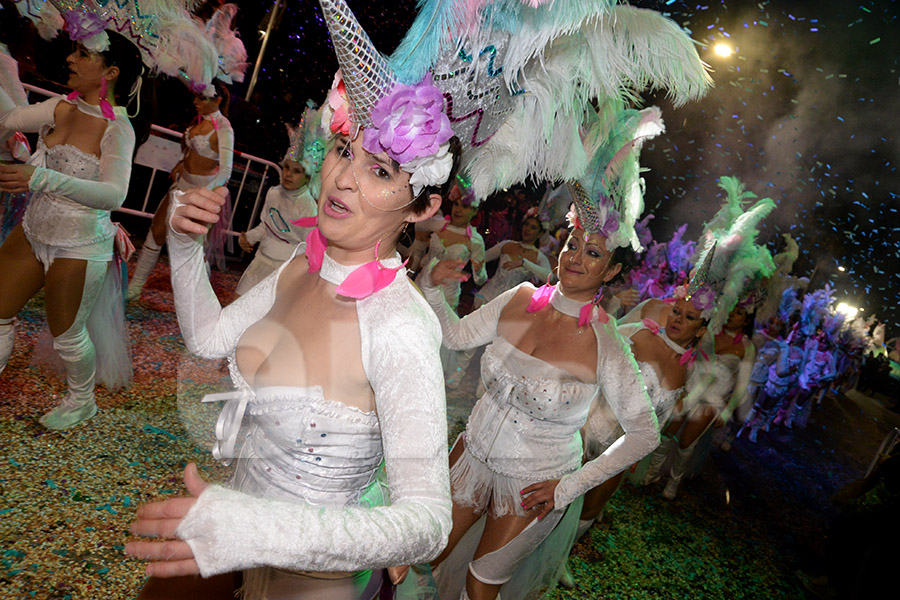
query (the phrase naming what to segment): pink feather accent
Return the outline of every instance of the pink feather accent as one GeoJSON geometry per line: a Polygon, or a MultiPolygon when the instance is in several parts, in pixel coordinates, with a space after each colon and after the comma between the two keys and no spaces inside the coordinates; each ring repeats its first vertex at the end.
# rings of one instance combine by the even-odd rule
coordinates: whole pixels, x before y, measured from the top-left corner
{"type": "Polygon", "coordinates": [[[398,267],[394,268],[385,267],[380,261],[376,259],[357,268],[346,277],[336,290],[339,295],[357,299],[363,299],[390,285],[395,278],[398,271],[406,266],[406,261],[398,267]]]}
{"type": "Polygon", "coordinates": [[[535,313],[546,307],[550,302],[554,288],[554,287],[548,284],[545,284],[534,291],[526,311],[530,313],[535,313]]]}
{"type": "Polygon", "coordinates": [[[325,250],[327,246],[327,242],[317,227],[309,232],[305,238],[306,246],[305,252],[307,257],[309,272],[316,272],[320,270],[323,262],[325,250]]]}
{"type": "Polygon", "coordinates": [[[298,219],[290,221],[291,224],[300,227],[317,227],[317,219],[316,215],[311,217],[302,217],[298,219]]]}
{"type": "Polygon", "coordinates": [[[659,335],[660,329],[660,325],[654,320],[650,318],[645,318],[641,321],[645,327],[655,335],[659,335]]]}

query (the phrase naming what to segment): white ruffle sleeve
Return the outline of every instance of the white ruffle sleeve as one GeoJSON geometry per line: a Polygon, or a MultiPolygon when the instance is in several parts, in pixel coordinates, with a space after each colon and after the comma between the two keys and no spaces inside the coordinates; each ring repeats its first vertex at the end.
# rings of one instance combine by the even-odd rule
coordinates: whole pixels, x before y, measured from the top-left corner
{"type": "Polygon", "coordinates": [[[743,341],[744,351],[744,356],[739,364],[730,398],[719,415],[726,424],[735,410],[741,405],[747,394],[751,375],[756,357],[755,347],[745,337],[743,341]]]}
{"type": "Polygon", "coordinates": [[[235,136],[234,131],[229,121],[223,116],[218,121],[217,134],[219,158],[219,168],[215,178],[209,189],[214,189],[221,186],[227,186],[232,174],[233,168],[233,160],[235,145],[235,136]]]}
{"type": "MultiPolygon", "coordinates": [[[[209,486],[176,530],[176,535],[190,545],[203,576],[266,565],[294,570],[319,571],[350,571],[431,561],[445,546],[451,527],[451,506],[448,467],[444,386],[439,357],[440,335],[433,315],[406,278],[399,277],[389,287],[357,303],[362,343],[363,366],[375,394],[391,505],[376,507],[329,507],[259,498],[218,486],[209,486]]],[[[173,284],[178,316],[189,349],[207,357],[228,354],[245,328],[262,317],[272,304],[279,270],[226,308],[220,308],[204,271],[202,246],[188,236],[169,232],[173,284]]]]}
{"type": "Polygon", "coordinates": [[[565,507],[587,491],[621,472],[653,451],[660,444],[659,425],[636,362],[627,342],[617,330],[615,319],[611,318],[606,324],[592,323],[597,340],[598,348],[597,381],[603,396],[625,432],[599,456],[586,463],[579,469],[562,477],[555,491],[554,500],[556,508],[565,507]]]}

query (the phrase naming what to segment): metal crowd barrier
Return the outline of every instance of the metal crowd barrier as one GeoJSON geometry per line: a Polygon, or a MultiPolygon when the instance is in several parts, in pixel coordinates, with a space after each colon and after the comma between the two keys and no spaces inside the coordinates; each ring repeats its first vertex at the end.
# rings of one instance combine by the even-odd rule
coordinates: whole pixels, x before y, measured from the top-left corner
{"type": "MultiPolygon", "coordinates": [[[[228,186],[232,196],[232,210],[226,232],[234,238],[257,222],[267,188],[280,180],[281,169],[278,164],[243,152],[234,151],[234,167],[228,186]],[[238,227],[234,226],[237,219],[238,227]],[[277,178],[271,175],[277,174],[277,178]]],[[[139,148],[133,164],[150,169],[149,179],[146,184],[140,208],[123,206],[115,211],[152,220],[153,212],[148,210],[152,189],[158,172],[168,173],[182,157],[181,141],[183,133],[153,124],[151,128],[150,138],[139,148]]],[[[60,94],[29,84],[23,84],[27,91],[46,97],[52,97],[60,94]]],[[[130,198],[135,191],[136,179],[133,170],[129,192],[130,198]]]]}

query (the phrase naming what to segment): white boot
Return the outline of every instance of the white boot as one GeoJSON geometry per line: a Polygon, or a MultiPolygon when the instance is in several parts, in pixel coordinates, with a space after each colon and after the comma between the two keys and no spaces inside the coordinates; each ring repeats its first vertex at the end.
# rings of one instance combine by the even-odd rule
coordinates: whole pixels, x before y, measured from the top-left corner
{"type": "Polygon", "coordinates": [[[650,458],[647,470],[642,481],[642,485],[648,485],[659,480],[660,476],[660,471],[666,460],[671,450],[672,446],[675,441],[672,437],[662,435],[659,446],[655,449],[650,458]]]}
{"type": "Polygon", "coordinates": [[[65,366],[68,390],[60,405],[40,418],[40,423],[48,429],[58,430],[67,429],[96,415],[97,409],[94,397],[95,357],[94,346],[83,323],[73,326],[62,335],[54,338],[53,345],[58,352],[65,366]]]}
{"type": "Polygon", "coordinates": [[[0,319],[0,373],[2,373],[7,365],[13,349],[15,334],[15,318],[0,319]]]}
{"type": "Polygon", "coordinates": [[[679,486],[686,470],[688,460],[693,452],[693,446],[683,449],[679,446],[677,449],[677,455],[671,469],[670,476],[662,493],[665,498],[672,500],[676,498],[679,486]]]}
{"type": "Polygon", "coordinates": [[[134,273],[128,286],[126,296],[127,300],[131,301],[140,297],[142,289],[155,266],[159,258],[161,250],[161,245],[157,245],[151,230],[147,236],[141,249],[135,266],[134,273]]]}

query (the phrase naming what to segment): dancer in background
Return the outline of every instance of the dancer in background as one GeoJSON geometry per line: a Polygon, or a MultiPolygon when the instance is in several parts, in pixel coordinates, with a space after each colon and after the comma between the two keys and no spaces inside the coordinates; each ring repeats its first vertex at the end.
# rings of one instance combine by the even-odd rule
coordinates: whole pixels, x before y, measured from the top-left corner
{"type": "Polygon", "coordinates": [[[213,189],[227,185],[231,175],[233,162],[234,136],[232,127],[226,116],[229,93],[223,83],[217,82],[213,85],[217,95],[209,97],[199,93],[195,94],[193,102],[197,112],[197,121],[185,131],[182,143],[184,154],[182,159],[171,172],[172,185],[154,213],[149,232],[139,253],[127,291],[127,300],[134,300],[140,297],[143,287],[157,263],[165,240],[166,216],[172,191],[182,191],[199,187],[213,189]]]}
{"type": "MultiPolygon", "coordinates": [[[[478,211],[480,203],[476,198],[473,191],[459,178],[447,197],[451,203],[451,213],[442,220],[432,219],[418,226],[416,232],[416,240],[410,251],[411,269],[416,270],[434,260],[460,260],[464,265],[470,261],[475,284],[481,286],[487,281],[485,266],[485,248],[483,238],[470,224],[478,211]]],[[[457,278],[442,284],[448,304],[455,310],[459,303],[461,286],[457,278]]]]}
{"type": "MultiPolygon", "coordinates": [[[[757,224],[774,209],[774,202],[767,198],[757,201],[745,211],[743,204],[756,197],[734,178],[722,177],[719,184],[726,194],[726,203],[705,227],[704,238],[705,247],[695,262],[698,266],[689,285],[676,288],[676,297],[691,301],[706,322],[707,335],[699,350],[688,357],[690,368],[684,402],[664,432],[665,436],[651,461],[653,467],[661,466],[673,446],[676,454],[663,495],[670,500],[675,498],[699,439],[712,428],[724,426],[745,395],[754,356],[753,347],[747,336],[740,333],[747,315],[739,305],[743,294],[762,278],[771,275],[775,268],[771,255],[766,248],[755,244],[757,224]]],[[[650,468],[644,481],[652,481],[658,474],[650,468]]],[[[644,304],[637,309],[644,315],[649,309],[644,304]]]]}
{"type": "MultiPolygon", "coordinates": [[[[46,292],[46,312],[54,349],[58,352],[65,369],[68,389],[59,405],[40,419],[49,429],[66,429],[92,417],[98,411],[94,396],[95,375],[111,389],[129,384],[132,372],[125,336],[119,270],[113,261],[117,228],[110,222],[110,212],[122,205],[128,188],[135,137],[125,106],[137,108],[144,66],[138,46],[114,31],[118,23],[109,15],[101,17],[94,6],[85,4],[47,21],[60,23],[78,44],[67,60],[71,94],[9,111],[0,118],[0,130],[40,132],[38,146],[28,165],[0,165],[0,190],[11,193],[32,193],[22,224],[15,228],[0,249],[0,267],[5,281],[0,291],[0,371],[7,365],[14,340],[13,318],[42,287],[46,292]]],[[[193,47],[204,39],[185,11],[162,25],[150,17],[144,22],[155,27],[164,39],[175,27],[193,47]]],[[[144,44],[145,58],[154,67],[181,70],[183,56],[166,54],[177,47],[156,47],[144,44]]],[[[39,20],[44,11],[57,12],[53,6],[45,3],[26,16],[39,20]]]]}
{"type": "MultiPolygon", "coordinates": [[[[455,350],[489,344],[482,359],[482,378],[487,389],[475,405],[464,432],[455,443],[450,456],[454,519],[448,546],[434,563],[442,565],[437,576],[440,595],[455,598],[464,586],[464,597],[494,598],[532,552],[544,542],[566,513],[566,507],[582,497],[583,493],[649,453],[658,443],[657,423],[633,359],[611,320],[599,305],[602,288],[620,273],[622,252],[630,252],[630,239],[621,247],[612,235],[620,226],[619,214],[599,196],[593,198],[577,185],[577,217],[573,217],[574,227],[560,256],[559,285],[535,288],[526,282],[504,293],[460,321],[436,286],[446,279],[459,276],[459,262],[445,261],[424,272],[423,291],[441,321],[445,346],[455,350]],[[578,430],[584,424],[593,399],[603,392],[625,432],[607,452],[582,466],[578,430]],[[477,551],[462,546],[456,556],[451,556],[462,538],[483,517],[485,521],[477,551]],[[598,228],[594,232],[583,229],[587,223],[598,228]]],[[[563,539],[553,558],[542,565],[542,570],[555,571],[568,552],[568,542],[563,539]]],[[[524,597],[527,589],[512,593],[512,597],[524,597]]]]}
{"type": "MultiPolygon", "coordinates": [[[[182,139],[183,157],[170,174],[173,184],[155,211],[148,234],[141,248],[126,295],[129,301],[140,297],[143,288],[159,258],[166,234],[166,219],[171,191],[201,187],[211,189],[227,186],[232,174],[235,144],[234,131],[227,117],[230,94],[226,85],[236,81],[241,82],[247,67],[245,46],[230,27],[238,8],[235,4],[226,4],[211,17],[204,30],[207,44],[216,50],[212,56],[208,52],[201,57],[205,69],[216,72],[212,85],[191,87],[195,93],[193,102],[197,113],[197,121],[186,130],[182,139]]],[[[227,216],[210,231],[207,258],[222,269],[224,265],[225,228],[229,225],[227,216]]]]}
{"type": "Polygon", "coordinates": [[[507,240],[497,244],[485,252],[484,263],[500,260],[494,274],[476,294],[474,308],[480,307],[507,290],[529,280],[533,283],[545,283],[551,275],[551,267],[548,257],[536,246],[544,232],[544,226],[538,216],[537,209],[533,208],[526,213],[521,230],[520,241],[507,240]]]}
{"type": "Polygon", "coordinates": [[[236,294],[242,295],[274,271],[293,254],[294,248],[305,239],[312,227],[299,224],[305,222],[311,223],[317,214],[316,200],[319,194],[320,183],[319,177],[325,150],[324,134],[320,132],[321,115],[315,109],[307,108],[297,129],[289,128],[290,145],[282,163],[281,184],[269,189],[260,216],[260,225],[240,235],[239,242],[244,252],[251,253],[255,244],[260,244],[254,259],[243,274],[236,289],[236,294]]]}
{"type": "MultiPolygon", "coordinates": [[[[220,416],[215,457],[238,460],[229,486],[204,486],[191,466],[184,475],[191,498],[172,499],[140,508],[134,533],[179,540],[129,543],[126,552],[152,561],[148,572],[159,577],[200,573],[206,577],[243,570],[242,597],[302,600],[373,599],[382,588],[382,566],[431,560],[443,549],[450,529],[445,400],[439,360],[440,332],[436,319],[406,275],[394,245],[405,227],[434,215],[458,164],[459,150],[439,90],[425,80],[383,88],[371,81],[372,65],[378,67],[378,81],[393,81],[393,75],[344,3],[325,2],[323,8],[341,68],[322,114],[332,138],[323,162],[317,226],[285,264],[230,305],[222,309],[210,285],[197,235],[219,217],[223,197],[204,188],[176,196],[169,237],[176,308],[188,349],[204,356],[228,356],[235,388],[220,416]],[[239,450],[235,446],[243,417],[248,428],[239,450]],[[406,130],[407,142],[391,143],[396,129],[406,130]]],[[[152,578],[143,596],[171,598],[172,589],[198,580],[180,577],[168,583],[152,578]]]]}

